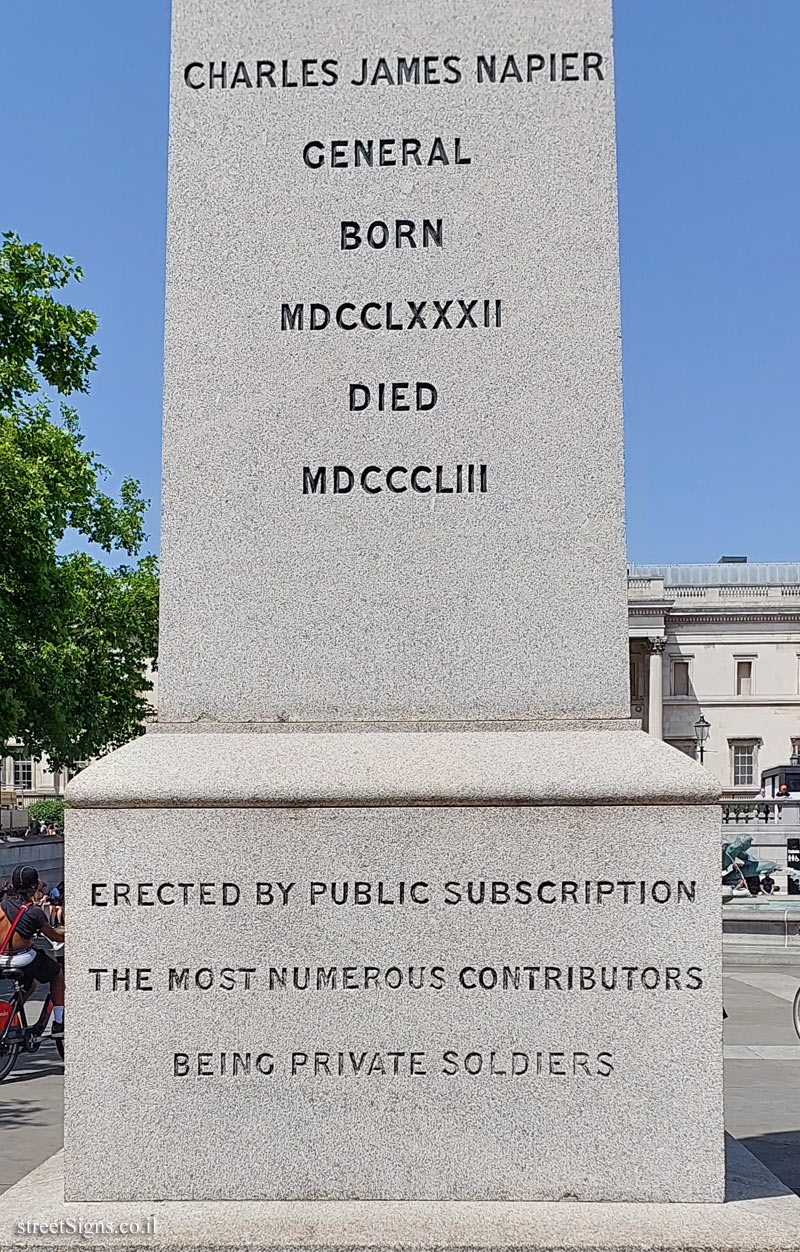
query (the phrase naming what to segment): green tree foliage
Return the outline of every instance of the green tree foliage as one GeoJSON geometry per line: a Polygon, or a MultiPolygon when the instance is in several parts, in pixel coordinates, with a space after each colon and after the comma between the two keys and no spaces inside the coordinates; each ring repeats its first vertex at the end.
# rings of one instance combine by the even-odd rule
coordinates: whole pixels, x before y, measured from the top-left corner
{"type": "Polygon", "coordinates": [[[147,556],[111,569],[83,551],[63,554],[64,539],[137,558],[144,541],[143,523],[146,506],[136,482],[126,478],[116,499],[100,489],[107,472],[94,454],[84,449],[76,412],[59,397],[87,390],[98,349],[90,342],[98,324],[94,314],[58,302],[52,294],[82,275],[71,259],[49,255],[37,244],[23,244],[15,234],[5,234],[0,249],[0,744],[14,738],[25,755],[47,755],[56,769],[115,748],[140,732],[148,707],[144,694],[151,685],[144,676],[147,660],[156,656],[158,579],[155,558],[147,556]]]}
{"type": "Polygon", "coordinates": [[[27,818],[54,824],[59,829],[63,829],[64,819],[65,803],[63,799],[53,798],[36,801],[27,807],[27,818]]]}
{"type": "Polygon", "coordinates": [[[0,257],[0,409],[6,410],[15,400],[38,391],[42,381],[62,395],[86,391],[88,374],[95,369],[96,347],[89,343],[97,328],[97,318],[89,310],[77,310],[54,299],[52,292],[65,287],[70,280],[81,281],[83,271],[68,257],[63,259],[46,253],[39,244],[23,244],[15,233],[4,233],[0,257]]]}

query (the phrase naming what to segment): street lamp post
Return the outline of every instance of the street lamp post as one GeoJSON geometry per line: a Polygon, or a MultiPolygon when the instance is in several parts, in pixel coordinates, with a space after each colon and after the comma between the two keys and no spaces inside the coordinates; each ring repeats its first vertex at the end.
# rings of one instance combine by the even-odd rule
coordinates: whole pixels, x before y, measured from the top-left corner
{"type": "Polygon", "coordinates": [[[705,744],[708,738],[710,729],[710,724],[701,713],[700,717],[694,725],[695,736],[699,752],[700,763],[703,764],[704,760],[704,752],[705,744]]]}

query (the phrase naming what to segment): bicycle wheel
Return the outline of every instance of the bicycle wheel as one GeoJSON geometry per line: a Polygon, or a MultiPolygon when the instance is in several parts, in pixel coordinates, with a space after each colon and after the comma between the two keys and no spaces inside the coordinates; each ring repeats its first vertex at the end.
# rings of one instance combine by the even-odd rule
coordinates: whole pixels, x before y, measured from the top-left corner
{"type": "Polygon", "coordinates": [[[56,1037],[54,1040],[55,1045],[61,1059],[64,1060],[64,1042],[63,1037],[56,1037]]]}
{"type": "Polygon", "coordinates": [[[9,1075],[13,1068],[20,1050],[20,1043],[0,1043],[0,1083],[9,1075]]]}
{"type": "Polygon", "coordinates": [[[798,1037],[800,1037],[800,986],[795,995],[792,1013],[793,1024],[798,1037]]]}

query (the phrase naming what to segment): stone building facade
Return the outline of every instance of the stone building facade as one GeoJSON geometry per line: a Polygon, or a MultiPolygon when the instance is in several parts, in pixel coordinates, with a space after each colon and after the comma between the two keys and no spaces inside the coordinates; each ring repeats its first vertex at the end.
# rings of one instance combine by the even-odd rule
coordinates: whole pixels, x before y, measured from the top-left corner
{"type": "Polygon", "coordinates": [[[66,771],[52,771],[47,761],[28,758],[22,759],[7,756],[0,758],[0,830],[27,824],[26,810],[28,805],[36,800],[57,798],[63,795],[68,777],[66,771]]]}
{"type": "Polygon", "coordinates": [[[717,776],[727,797],[747,799],[759,794],[761,770],[787,763],[795,746],[800,746],[800,563],[750,563],[726,560],[715,565],[634,565],[629,568],[629,598],[631,713],[651,732],[693,756],[698,754],[694,727],[701,715],[710,723],[703,763],[717,776]]]}

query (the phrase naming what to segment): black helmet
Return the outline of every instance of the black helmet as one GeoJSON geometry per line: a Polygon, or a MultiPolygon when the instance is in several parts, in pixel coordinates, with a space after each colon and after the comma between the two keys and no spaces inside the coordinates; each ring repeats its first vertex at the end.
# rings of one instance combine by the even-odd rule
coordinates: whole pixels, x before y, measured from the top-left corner
{"type": "Polygon", "coordinates": [[[12,874],[12,888],[16,890],[20,890],[25,893],[35,890],[39,883],[38,871],[32,867],[23,865],[15,867],[12,874]]]}

